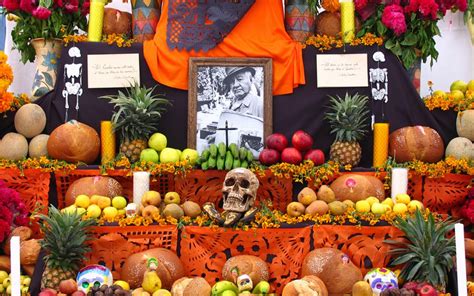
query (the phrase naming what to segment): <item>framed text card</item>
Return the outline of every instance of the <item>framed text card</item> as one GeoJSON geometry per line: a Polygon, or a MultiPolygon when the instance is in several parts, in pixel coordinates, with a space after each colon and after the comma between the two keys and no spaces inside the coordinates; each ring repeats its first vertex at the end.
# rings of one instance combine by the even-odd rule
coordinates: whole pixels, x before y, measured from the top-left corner
{"type": "Polygon", "coordinates": [[[140,82],[140,78],[139,53],[133,53],[131,54],[100,54],[88,55],[87,63],[88,75],[88,88],[118,88],[127,87],[135,81],[140,82]]]}
{"type": "Polygon", "coordinates": [[[317,88],[330,87],[368,87],[368,67],[367,54],[317,54],[316,57],[317,83],[317,88]]]}

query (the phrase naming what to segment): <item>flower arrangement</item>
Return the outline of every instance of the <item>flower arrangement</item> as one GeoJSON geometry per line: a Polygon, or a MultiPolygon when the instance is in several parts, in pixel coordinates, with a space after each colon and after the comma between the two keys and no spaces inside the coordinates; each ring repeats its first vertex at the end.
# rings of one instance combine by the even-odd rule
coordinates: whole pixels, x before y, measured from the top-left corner
{"type": "MultiPolygon", "coordinates": [[[[305,45],[311,45],[315,47],[322,52],[330,50],[334,48],[342,48],[345,44],[341,38],[337,38],[332,36],[322,35],[316,35],[308,38],[305,45]]],[[[354,38],[348,45],[353,46],[363,45],[368,46],[377,45],[381,46],[383,43],[383,39],[380,37],[378,37],[371,33],[366,33],[365,35],[358,38],[354,38]]]]}
{"type": "Polygon", "coordinates": [[[13,93],[7,91],[13,80],[13,72],[11,66],[8,64],[6,62],[8,58],[6,54],[2,51],[0,51],[0,113],[4,113],[8,111],[13,111],[17,109],[23,105],[29,102],[29,98],[26,94],[22,94],[18,96],[14,96],[13,93]]]}
{"type": "Polygon", "coordinates": [[[0,243],[7,239],[12,229],[19,226],[25,226],[29,224],[28,212],[25,203],[21,201],[19,193],[16,191],[7,187],[4,181],[0,180],[0,243]]]}
{"type": "Polygon", "coordinates": [[[3,6],[3,13],[8,14],[11,20],[16,21],[16,25],[12,31],[12,39],[15,47],[21,54],[21,60],[24,64],[28,61],[33,62],[35,57],[35,52],[31,42],[34,38],[54,39],[77,33],[79,29],[82,30],[87,30],[87,20],[86,16],[89,12],[89,8],[90,4],[89,0],[0,0],[0,6],[3,6]]]}
{"type": "Polygon", "coordinates": [[[438,58],[438,52],[435,47],[435,42],[434,37],[440,34],[437,22],[445,16],[447,10],[457,11],[458,10],[463,12],[473,9],[473,1],[467,2],[467,0],[387,0],[383,1],[377,0],[355,0],[355,7],[356,11],[363,21],[362,27],[357,36],[362,36],[369,32],[384,38],[385,42],[385,47],[398,56],[406,68],[409,68],[415,61],[420,56],[425,63],[428,57],[431,57],[431,63],[438,58]]]}
{"type": "MultiPolygon", "coordinates": [[[[117,47],[131,47],[131,46],[135,41],[134,39],[130,39],[127,35],[123,34],[118,34],[112,33],[114,34],[104,35],[102,37],[102,42],[104,42],[108,44],[108,45],[112,45],[116,44],[117,47]]],[[[70,42],[76,43],[81,42],[85,42],[89,41],[87,35],[68,35],[63,37],[63,41],[66,47],[70,42]]]]}

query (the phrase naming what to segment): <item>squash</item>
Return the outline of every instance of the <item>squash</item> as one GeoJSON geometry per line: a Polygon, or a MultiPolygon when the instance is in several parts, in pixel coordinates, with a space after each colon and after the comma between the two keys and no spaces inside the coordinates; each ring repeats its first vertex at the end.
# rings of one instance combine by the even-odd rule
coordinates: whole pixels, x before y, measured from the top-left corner
{"type": "Polygon", "coordinates": [[[463,137],[467,138],[472,141],[474,141],[474,110],[464,110],[466,111],[459,112],[457,116],[456,125],[456,129],[459,137],[463,137]]]}
{"type": "Polygon", "coordinates": [[[453,139],[449,142],[449,143],[446,149],[446,157],[452,156],[453,157],[457,159],[461,159],[464,158],[469,160],[474,158],[474,144],[468,138],[462,137],[458,137],[453,139]]]}

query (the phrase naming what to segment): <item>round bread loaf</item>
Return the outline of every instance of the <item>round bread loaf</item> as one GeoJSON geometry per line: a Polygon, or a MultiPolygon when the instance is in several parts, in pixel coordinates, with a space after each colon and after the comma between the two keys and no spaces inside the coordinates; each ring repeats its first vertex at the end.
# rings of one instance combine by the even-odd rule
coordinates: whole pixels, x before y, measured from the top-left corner
{"type": "Polygon", "coordinates": [[[205,295],[210,295],[212,289],[210,285],[204,278],[198,277],[190,278],[184,277],[179,279],[173,283],[171,290],[172,296],[184,296],[205,295]]]}
{"type": "Polygon", "coordinates": [[[389,154],[399,163],[407,162],[414,160],[418,160],[431,163],[436,162],[442,159],[444,152],[444,143],[437,131],[429,127],[423,126],[410,126],[408,127],[400,128],[391,133],[389,139],[389,154]]]}
{"type": "Polygon", "coordinates": [[[232,275],[232,269],[236,267],[238,268],[240,274],[248,274],[252,281],[255,285],[261,281],[268,281],[269,277],[269,271],[268,266],[265,261],[258,257],[250,255],[240,255],[229,258],[224,265],[222,271],[222,275],[223,279],[229,281],[234,282],[234,278],[232,275]]]}
{"type": "Polygon", "coordinates": [[[123,189],[120,183],[114,179],[110,177],[102,176],[95,176],[93,177],[85,177],[77,180],[72,183],[69,187],[66,193],[65,200],[66,206],[74,204],[75,198],[79,195],[83,194],[88,196],[97,195],[106,196],[111,198],[122,195],[122,191],[123,189]]]}
{"type": "Polygon", "coordinates": [[[350,200],[354,202],[365,199],[370,196],[376,197],[382,201],[385,197],[385,192],[383,184],[379,179],[373,176],[369,176],[354,174],[343,174],[331,183],[330,187],[333,191],[337,200],[342,201],[346,200],[350,200]]]}

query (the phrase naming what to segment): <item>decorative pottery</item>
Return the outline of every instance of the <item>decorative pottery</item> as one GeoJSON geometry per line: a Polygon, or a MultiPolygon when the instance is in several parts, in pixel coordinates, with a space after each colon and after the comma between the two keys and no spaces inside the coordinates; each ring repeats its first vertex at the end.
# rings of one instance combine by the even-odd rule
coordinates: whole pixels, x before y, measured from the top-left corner
{"type": "Polygon", "coordinates": [[[407,72],[410,80],[417,91],[419,94],[420,92],[420,88],[421,68],[421,58],[417,58],[414,62],[412,66],[407,69],[407,72]]]}
{"type": "Polygon", "coordinates": [[[50,39],[38,38],[31,41],[36,53],[36,71],[33,83],[31,101],[35,101],[36,100],[50,91],[54,88],[57,76],[57,67],[63,46],[62,45],[63,43],[61,39],[50,39]]]}
{"type": "Polygon", "coordinates": [[[138,42],[144,42],[142,41],[153,39],[158,21],[159,21],[161,10],[161,1],[157,0],[132,0],[132,28],[133,38],[138,42]]]}
{"type": "Polygon", "coordinates": [[[310,9],[307,0],[288,0],[285,9],[285,26],[286,30],[292,39],[299,42],[304,43],[306,39],[312,35],[315,29],[315,20],[316,16],[310,9]]]}

